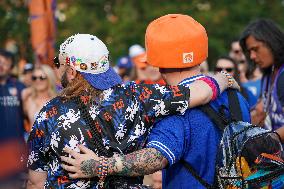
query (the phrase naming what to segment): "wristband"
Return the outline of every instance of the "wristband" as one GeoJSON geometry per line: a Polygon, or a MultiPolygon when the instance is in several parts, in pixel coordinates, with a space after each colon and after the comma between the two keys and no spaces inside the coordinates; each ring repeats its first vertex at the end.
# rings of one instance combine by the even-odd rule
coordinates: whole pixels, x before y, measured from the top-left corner
{"type": "Polygon", "coordinates": [[[201,80],[205,82],[211,89],[213,94],[212,96],[212,100],[215,100],[219,94],[220,92],[219,85],[216,85],[214,81],[213,81],[208,77],[203,77],[197,80],[201,80]]]}
{"type": "MultiPolygon", "coordinates": [[[[208,76],[207,76],[214,84],[217,90],[217,96],[219,96],[221,92],[219,91],[221,91],[220,88],[220,87],[217,81],[215,81],[217,80],[212,77],[208,76]]],[[[217,98],[217,97],[216,96],[216,98],[217,98]]]]}

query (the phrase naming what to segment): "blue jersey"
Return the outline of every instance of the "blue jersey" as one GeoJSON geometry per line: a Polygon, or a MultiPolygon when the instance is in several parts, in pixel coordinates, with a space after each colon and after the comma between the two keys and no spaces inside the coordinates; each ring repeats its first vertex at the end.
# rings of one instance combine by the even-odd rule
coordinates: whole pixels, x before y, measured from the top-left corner
{"type": "MultiPolygon", "coordinates": [[[[156,123],[151,132],[147,145],[148,148],[154,148],[161,152],[168,161],[170,166],[163,170],[163,188],[167,188],[171,189],[174,188],[185,189],[192,188],[199,189],[204,188],[188,171],[179,161],[182,159],[191,164],[199,175],[208,182],[212,184],[214,180],[215,165],[217,150],[221,137],[221,132],[203,112],[199,108],[194,108],[186,111],[184,115],[169,116],[166,118],[156,123]]],[[[247,102],[239,93],[238,95],[243,115],[244,121],[250,121],[249,106],[247,102]]],[[[224,92],[214,101],[210,103],[216,111],[221,104],[228,106],[228,101],[227,92],[224,92]]],[[[197,78],[203,77],[200,75],[184,80],[181,84],[185,85],[191,83],[197,78]]]]}
{"type": "Polygon", "coordinates": [[[0,85],[0,113],[1,117],[0,126],[1,131],[0,134],[0,140],[6,140],[16,138],[22,138],[24,134],[24,129],[23,122],[24,118],[23,114],[22,101],[21,95],[22,91],[25,87],[22,83],[16,80],[16,79],[11,78],[7,80],[6,84],[2,85],[0,85]]]}

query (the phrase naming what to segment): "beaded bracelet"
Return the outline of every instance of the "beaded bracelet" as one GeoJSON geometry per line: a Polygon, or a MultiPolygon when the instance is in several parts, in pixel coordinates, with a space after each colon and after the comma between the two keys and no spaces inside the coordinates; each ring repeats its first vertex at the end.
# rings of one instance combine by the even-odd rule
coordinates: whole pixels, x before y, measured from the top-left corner
{"type": "Polygon", "coordinates": [[[108,169],[107,158],[103,156],[101,156],[99,162],[99,164],[97,172],[97,176],[99,177],[100,181],[104,181],[106,177],[108,174],[108,169]]]}
{"type": "Polygon", "coordinates": [[[229,88],[233,86],[234,82],[234,78],[228,73],[224,71],[221,71],[220,73],[226,76],[228,80],[228,86],[229,88]]]}

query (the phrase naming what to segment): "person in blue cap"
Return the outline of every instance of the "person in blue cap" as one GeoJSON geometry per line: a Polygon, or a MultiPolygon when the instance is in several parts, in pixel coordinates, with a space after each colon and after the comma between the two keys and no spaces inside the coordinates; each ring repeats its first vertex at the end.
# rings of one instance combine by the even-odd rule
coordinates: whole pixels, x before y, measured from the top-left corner
{"type": "Polygon", "coordinates": [[[104,43],[95,36],[87,34],[75,34],[61,44],[59,57],[54,60],[62,76],[61,83],[65,87],[60,95],[46,104],[38,114],[29,137],[29,155],[28,162],[29,172],[28,189],[35,188],[99,188],[109,184],[108,188],[113,188],[118,180],[120,184],[129,183],[137,184],[142,183],[142,177],[109,177],[105,180],[96,178],[92,179],[70,179],[67,172],[62,168],[60,156],[70,156],[62,149],[67,148],[79,152],[78,144],[81,144],[93,150],[98,155],[109,157],[116,153],[130,153],[143,147],[154,121],[167,115],[171,114],[184,113],[187,108],[205,103],[217,96],[216,90],[224,91],[228,86],[228,78],[221,74],[209,79],[205,82],[200,80],[193,83],[189,86],[179,86],[137,85],[134,81],[124,85],[121,79],[110,66],[108,50],[104,43]],[[190,91],[199,91],[194,93],[190,91]]]}
{"type": "Polygon", "coordinates": [[[127,56],[123,56],[119,58],[115,67],[117,70],[118,75],[122,78],[123,82],[127,82],[130,81],[131,75],[131,73],[133,65],[129,57],[127,56]]]}

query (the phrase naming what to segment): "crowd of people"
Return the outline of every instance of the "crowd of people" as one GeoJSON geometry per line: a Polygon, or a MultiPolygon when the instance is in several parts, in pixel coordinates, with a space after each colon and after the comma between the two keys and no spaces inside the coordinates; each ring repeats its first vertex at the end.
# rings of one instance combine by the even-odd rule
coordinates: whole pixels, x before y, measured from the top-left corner
{"type": "Polygon", "coordinates": [[[184,167],[184,161],[189,163],[201,178],[211,185],[215,183],[215,164],[222,133],[211,119],[198,107],[209,103],[217,111],[223,107],[229,109],[230,103],[227,98],[229,88],[238,89],[237,96],[242,114],[242,121],[251,123],[275,132],[284,143],[284,33],[272,20],[260,19],[249,24],[237,38],[231,42],[227,53],[218,57],[211,72],[208,65],[208,38],[206,30],[202,25],[188,15],[172,14],[160,17],[149,24],[145,36],[145,48],[138,44],[131,45],[128,51],[115,62],[109,62],[111,53],[103,42],[94,35],[86,34],[78,34],[71,36],[60,45],[59,55],[54,60],[53,66],[37,63],[25,63],[19,75],[13,74],[13,70],[17,65],[13,54],[6,50],[0,50],[0,111],[1,117],[0,152],[4,157],[0,158],[0,188],[6,189],[29,188],[146,188],[151,185],[154,189],[169,188],[206,188],[203,183],[184,167]]]}

